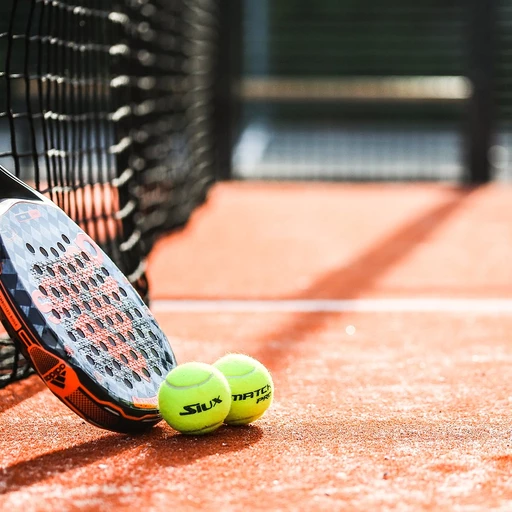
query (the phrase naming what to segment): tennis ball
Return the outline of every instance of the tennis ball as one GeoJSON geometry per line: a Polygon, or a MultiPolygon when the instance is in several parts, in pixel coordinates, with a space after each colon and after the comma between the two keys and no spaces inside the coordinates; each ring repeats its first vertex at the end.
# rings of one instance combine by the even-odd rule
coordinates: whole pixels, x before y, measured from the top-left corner
{"type": "Polygon", "coordinates": [[[243,425],[248,424],[260,418],[271,405],[274,392],[274,387],[271,375],[264,365],[250,356],[242,354],[227,354],[215,362],[214,366],[223,373],[229,383],[231,391],[231,408],[224,422],[230,425],[243,425]]]}
{"type": "Polygon", "coordinates": [[[197,362],[190,362],[179,365],[170,371],[160,386],[158,394],[158,401],[160,412],[165,421],[174,429],[184,434],[195,435],[210,433],[218,429],[221,425],[229,412],[231,403],[230,388],[226,379],[220,371],[211,365],[197,362]]]}

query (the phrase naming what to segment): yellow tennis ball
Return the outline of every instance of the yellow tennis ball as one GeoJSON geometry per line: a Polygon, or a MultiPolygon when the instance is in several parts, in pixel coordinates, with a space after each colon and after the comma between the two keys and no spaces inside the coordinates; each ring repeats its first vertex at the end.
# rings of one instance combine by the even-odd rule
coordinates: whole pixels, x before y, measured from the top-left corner
{"type": "Polygon", "coordinates": [[[242,354],[227,354],[215,362],[214,366],[224,374],[230,386],[231,392],[231,408],[224,422],[230,425],[243,425],[251,423],[261,417],[270,406],[273,400],[274,388],[272,377],[264,365],[252,357],[242,354]]]}
{"type": "Polygon", "coordinates": [[[221,425],[229,412],[231,403],[230,388],[226,379],[220,371],[211,365],[197,362],[190,362],[179,365],[169,372],[159,389],[158,398],[160,412],[165,421],[174,429],[184,434],[195,435],[210,433],[218,429],[221,425]]]}

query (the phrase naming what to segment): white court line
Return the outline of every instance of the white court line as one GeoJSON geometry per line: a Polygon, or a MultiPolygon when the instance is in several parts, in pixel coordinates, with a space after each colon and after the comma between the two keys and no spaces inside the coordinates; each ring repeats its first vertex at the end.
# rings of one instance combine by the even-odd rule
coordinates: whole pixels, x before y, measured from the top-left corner
{"type": "Polygon", "coordinates": [[[272,313],[277,312],[296,313],[339,312],[426,312],[451,313],[512,314],[512,299],[467,299],[445,298],[403,298],[397,299],[383,298],[381,299],[326,300],[154,300],[151,304],[151,309],[156,312],[228,313],[272,313]]]}

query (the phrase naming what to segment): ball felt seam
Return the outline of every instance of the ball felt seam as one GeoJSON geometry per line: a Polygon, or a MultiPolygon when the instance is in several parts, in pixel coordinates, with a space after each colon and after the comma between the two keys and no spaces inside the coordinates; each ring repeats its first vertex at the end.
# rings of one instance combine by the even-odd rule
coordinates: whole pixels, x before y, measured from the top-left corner
{"type": "Polygon", "coordinates": [[[170,388],[183,390],[192,389],[205,384],[211,380],[213,376],[214,375],[209,375],[205,380],[196,384],[184,385],[178,385],[169,383],[167,380],[164,380],[162,384],[163,384],[170,388]]]}

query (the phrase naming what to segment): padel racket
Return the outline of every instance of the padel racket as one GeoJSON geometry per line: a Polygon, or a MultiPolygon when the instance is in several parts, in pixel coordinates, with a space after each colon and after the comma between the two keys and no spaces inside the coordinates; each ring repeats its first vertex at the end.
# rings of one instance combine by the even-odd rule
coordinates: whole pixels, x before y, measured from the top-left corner
{"type": "Polygon", "coordinates": [[[157,405],[158,388],[169,371],[177,364],[170,344],[142,299],[117,267],[96,243],[54,203],[22,182],[0,166],[0,318],[10,336],[20,344],[21,349],[50,390],[63,402],[84,419],[99,427],[118,432],[131,433],[144,430],[161,420],[157,405]]]}

